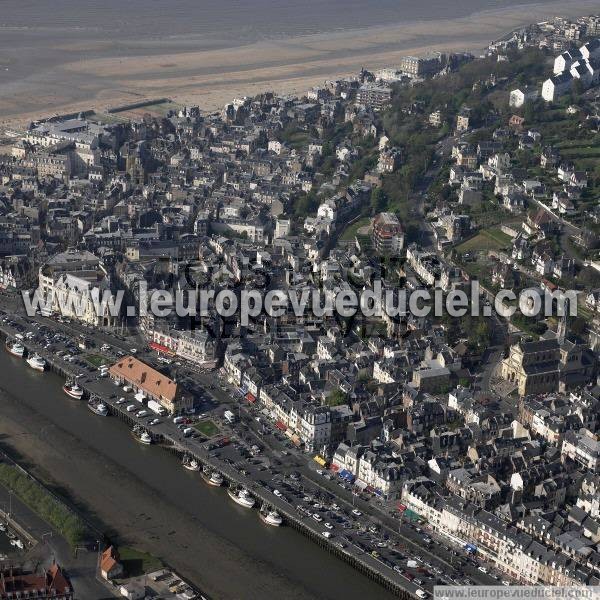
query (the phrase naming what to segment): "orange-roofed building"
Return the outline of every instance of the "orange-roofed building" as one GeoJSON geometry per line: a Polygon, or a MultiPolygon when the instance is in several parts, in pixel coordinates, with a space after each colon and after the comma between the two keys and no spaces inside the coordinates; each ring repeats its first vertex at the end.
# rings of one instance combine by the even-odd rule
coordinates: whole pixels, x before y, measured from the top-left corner
{"type": "Polygon", "coordinates": [[[33,598],[42,600],[51,598],[55,600],[74,600],[75,596],[70,583],[58,565],[54,563],[47,571],[41,574],[28,573],[18,569],[7,568],[0,571],[0,600],[6,600],[18,598],[33,598]]]}
{"type": "Polygon", "coordinates": [[[102,554],[100,562],[100,569],[102,577],[108,580],[110,580],[120,576],[123,574],[123,567],[119,560],[119,556],[117,551],[112,545],[106,548],[102,554]]]}
{"type": "Polygon", "coordinates": [[[108,370],[113,379],[121,384],[129,384],[135,392],[143,394],[149,400],[153,400],[160,403],[168,412],[173,413],[192,407],[192,396],[183,396],[177,383],[140,360],[132,356],[128,356],[121,359],[108,370]]]}

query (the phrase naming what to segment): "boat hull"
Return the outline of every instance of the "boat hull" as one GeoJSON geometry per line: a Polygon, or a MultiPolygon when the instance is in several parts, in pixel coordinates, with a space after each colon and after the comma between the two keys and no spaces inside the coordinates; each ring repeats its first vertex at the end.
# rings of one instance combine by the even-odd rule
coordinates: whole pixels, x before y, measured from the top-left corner
{"type": "Polygon", "coordinates": [[[97,408],[90,405],[88,405],[88,409],[94,414],[98,416],[106,417],[108,416],[108,412],[99,411],[97,408]]]}
{"type": "Polygon", "coordinates": [[[40,372],[44,372],[45,371],[45,367],[43,366],[36,365],[29,363],[28,363],[31,368],[35,370],[40,372]]]}
{"type": "Polygon", "coordinates": [[[189,464],[183,464],[183,467],[187,470],[196,472],[200,470],[200,465],[194,465],[196,466],[189,464]]]}
{"type": "Polygon", "coordinates": [[[261,520],[266,524],[270,526],[279,527],[281,526],[283,521],[281,517],[277,519],[272,518],[270,515],[266,515],[261,512],[262,513],[259,513],[261,520]]]}
{"type": "Polygon", "coordinates": [[[237,504],[245,508],[252,508],[255,503],[255,499],[249,500],[240,497],[234,492],[228,489],[228,493],[231,499],[237,504]]]}
{"type": "Polygon", "coordinates": [[[202,476],[203,480],[209,485],[213,486],[218,487],[222,486],[223,482],[223,479],[219,480],[214,480],[212,474],[210,475],[203,473],[202,476]]]}
{"type": "Polygon", "coordinates": [[[78,400],[82,399],[84,393],[82,389],[76,392],[72,391],[71,389],[66,386],[63,386],[63,392],[68,396],[73,399],[78,400]]]}
{"type": "Polygon", "coordinates": [[[8,346],[5,346],[6,351],[10,354],[17,357],[22,358],[23,358],[24,354],[24,350],[19,352],[8,346]]]}

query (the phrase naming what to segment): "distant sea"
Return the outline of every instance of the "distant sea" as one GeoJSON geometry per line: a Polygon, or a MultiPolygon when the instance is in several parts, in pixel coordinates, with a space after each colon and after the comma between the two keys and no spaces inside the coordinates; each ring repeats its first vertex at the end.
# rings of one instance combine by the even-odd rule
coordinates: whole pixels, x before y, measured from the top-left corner
{"type": "Polygon", "coordinates": [[[66,38],[112,38],[136,41],[146,39],[205,36],[214,39],[244,42],[338,30],[360,28],[421,20],[462,17],[480,11],[535,3],[540,4],[540,0],[102,0],[3,0],[0,4],[0,49],[19,39],[26,41],[33,33],[40,37],[61,35],[66,38]]]}

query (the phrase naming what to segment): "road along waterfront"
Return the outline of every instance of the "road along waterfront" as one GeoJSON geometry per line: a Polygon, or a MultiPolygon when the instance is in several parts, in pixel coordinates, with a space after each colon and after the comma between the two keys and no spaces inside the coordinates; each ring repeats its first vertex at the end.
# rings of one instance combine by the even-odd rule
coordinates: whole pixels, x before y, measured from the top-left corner
{"type": "Polygon", "coordinates": [[[23,360],[2,352],[0,356],[0,371],[3,375],[0,385],[0,433],[3,446],[16,452],[45,478],[66,489],[108,534],[123,542],[136,545],[162,558],[216,598],[242,598],[279,595],[295,598],[388,598],[391,594],[289,527],[274,530],[261,523],[255,512],[235,506],[222,490],[206,486],[197,474],[182,469],[176,457],[158,448],[141,446],[133,439],[127,426],[116,419],[98,419],[88,411],[84,403],[71,400],[62,393],[63,380],[52,373],[38,373],[29,368],[23,360]]]}

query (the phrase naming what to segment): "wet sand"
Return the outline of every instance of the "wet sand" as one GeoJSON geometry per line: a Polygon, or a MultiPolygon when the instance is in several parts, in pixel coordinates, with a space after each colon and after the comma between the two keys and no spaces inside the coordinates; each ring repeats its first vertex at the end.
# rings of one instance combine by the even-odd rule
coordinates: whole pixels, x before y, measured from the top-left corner
{"type": "MultiPolygon", "coordinates": [[[[118,104],[166,96],[181,104],[198,104],[205,110],[216,110],[237,95],[252,95],[266,90],[299,94],[327,79],[354,74],[363,66],[370,69],[396,65],[402,55],[439,50],[477,52],[489,42],[520,26],[556,15],[575,16],[598,11],[598,0],[571,0],[567,3],[551,1],[480,12],[468,17],[421,21],[384,26],[258,41],[243,45],[230,43],[226,48],[215,44],[162,40],[127,45],[112,40],[58,39],[48,43],[47,54],[56,58],[46,68],[33,70],[22,78],[10,79],[0,86],[0,117],[6,125],[59,112],[70,112],[94,108],[99,111],[118,104]]],[[[8,69],[20,69],[21,64],[8,64],[8,69]]]]}

